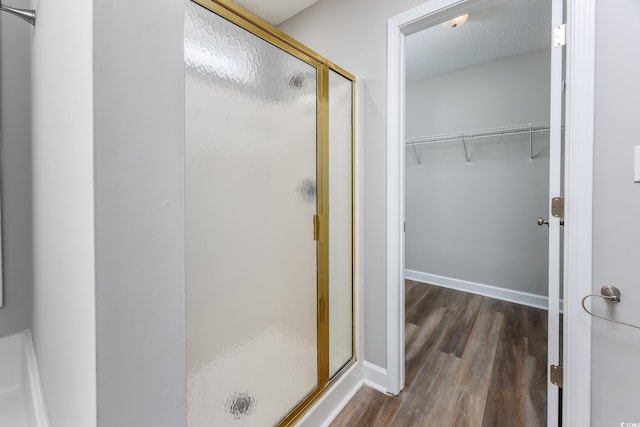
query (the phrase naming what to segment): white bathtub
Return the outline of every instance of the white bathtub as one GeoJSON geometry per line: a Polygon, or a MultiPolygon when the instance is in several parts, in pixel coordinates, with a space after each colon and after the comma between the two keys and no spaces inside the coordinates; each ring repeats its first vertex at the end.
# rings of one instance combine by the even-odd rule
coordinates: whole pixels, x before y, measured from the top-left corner
{"type": "Polygon", "coordinates": [[[48,425],[41,393],[36,360],[30,331],[26,330],[0,339],[0,426],[23,427],[47,427],[48,425]]]}

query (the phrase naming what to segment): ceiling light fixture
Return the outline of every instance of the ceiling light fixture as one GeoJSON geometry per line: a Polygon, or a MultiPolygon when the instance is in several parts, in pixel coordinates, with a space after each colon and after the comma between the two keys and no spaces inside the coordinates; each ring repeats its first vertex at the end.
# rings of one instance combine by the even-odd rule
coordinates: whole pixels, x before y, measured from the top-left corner
{"type": "Polygon", "coordinates": [[[456,28],[463,25],[467,20],[469,16],[468,12],[467,14],[460,16],[445,22],[442,25],[448,28],[456,28]]]}

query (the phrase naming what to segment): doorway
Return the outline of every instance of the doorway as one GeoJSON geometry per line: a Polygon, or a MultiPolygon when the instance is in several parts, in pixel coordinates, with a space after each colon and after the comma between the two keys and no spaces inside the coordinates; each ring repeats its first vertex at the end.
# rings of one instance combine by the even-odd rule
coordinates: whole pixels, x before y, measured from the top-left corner
{"type": "MultiPolygon", "coordinates": [[[[405,387],[411,393],[420,371],[434,367],[422,361],[446,355],[451,359],[442,373],[441,384],[449,384],[449,389],[437,391],[467,402],[455,415],[475,424],[494,424],[501,415],[515,425],[546,425],[547,320],[549,264],[549,227],[545,224],[549,201],[551,57],[551,2],[490,1],[467,7],[464,14],[409,35],[406,39],[405,132],[406,136],[405,177],[405,322],[405,387]]],[[[448,409],[435,407],[445,417],[448,409]]],[[[425,400],[438,400],[426,393],[425,400]]]]}
{"type": "MultiPolygon", "coordinates": [[[[589,293],[591,254],[591,180],[592,174],[594,50],[593,40],[594,2],[583,3],[569,0],[566,5],[568,34],[567,57],[566,157],[563,161],[565,179],[566,201],[564,236],[565,242],[563,250],[565,265],[563,272],[565,297],[563,327],[567,339],[563,343],[565,364],[563,377],[565,390],[562,408],[565,422],[588,419],[590,366],[584,355],[590,351],[589,321],[581,314],[579,302],[583,295],[589,293]]],[[[405,134],[404,130],[405,108],[405,59],[405,40],[408,35],[459,16],[475,2],[445,0],[423,4],[388,20],[387,129],[387,322],[387,390],[396,395],[402,390],[405,381],[404,350],[404,321],[405,316],[404,297],[404,200],[405,134]]],[[[551,222],[550,230],[561,227],[559,223],[551,222]]],[[[558,342],[550,337],[550,344],[558,347],[558,342]]],[[[554,19],[554,25],[563,23],[554,19]]],[[[559,243],[556,252],[560,255],[559,243]]],[[[550,412],[549,419],[555,419],[550,412]]]]}

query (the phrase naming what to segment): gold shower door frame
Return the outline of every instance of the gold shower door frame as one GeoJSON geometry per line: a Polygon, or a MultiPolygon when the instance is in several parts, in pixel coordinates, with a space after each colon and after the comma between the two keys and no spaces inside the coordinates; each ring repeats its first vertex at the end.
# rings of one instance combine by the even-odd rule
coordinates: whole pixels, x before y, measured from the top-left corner
{"type": "Polygon", "coordinates": [[[354,313],[355,289],[355,195],[356,186],[355,177],[355,76],[305,46],[241,6],[229,0],[191,0],[194,2],[262,39],[316,68],[318,72],[317,103],[317,190],[318,196],[317,219],[315,230],[317,241],[318,272],[317,307],[318,342],[317,373],[318,383],[315,389],[278,424],[281,427],[294,425],[304,414],[355,361],[355,320],[352,314],[352,358],[330,379],[329,354],[330,331],[329,326],[329,169],[329,71],[332,70],[352,82],[352,134],[351,143],[352,163],[351,167],[352,189],[352,313],[354,313]]]}

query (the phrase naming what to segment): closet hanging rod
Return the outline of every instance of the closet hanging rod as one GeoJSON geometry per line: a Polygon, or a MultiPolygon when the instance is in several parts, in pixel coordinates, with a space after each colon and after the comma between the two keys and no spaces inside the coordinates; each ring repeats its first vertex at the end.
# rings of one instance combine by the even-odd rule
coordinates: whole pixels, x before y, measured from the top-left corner
{"type": "MultiPolygon", "coordinates": [[[[532,133],[537,132],[545,132],[550,130],[550,126],[548,122],[534,123],[501,127],[467,131],[420,137],[407,138],[406,145],[409,146],[456,141],[467,141],[480,138],[488,138],[490,137],[532,133]]],[[[561,129],[565,129],[563,125],[561,129]]]]}

